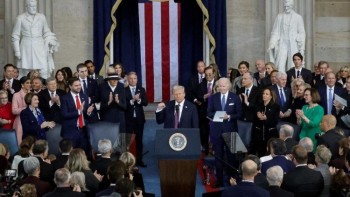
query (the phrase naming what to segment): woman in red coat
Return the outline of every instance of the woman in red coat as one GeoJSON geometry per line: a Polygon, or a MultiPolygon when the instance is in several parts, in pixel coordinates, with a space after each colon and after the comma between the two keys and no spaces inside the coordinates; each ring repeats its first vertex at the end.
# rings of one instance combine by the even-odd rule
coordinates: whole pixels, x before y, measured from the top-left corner
{"type": "Polygon", "coordinates": [[[12,106],[11,102],[8,102],[8,95],[7,91],[0,90],[0,119],[1,127],[4,129],[12,129],[15,117],[12,113],[12,106]]]}

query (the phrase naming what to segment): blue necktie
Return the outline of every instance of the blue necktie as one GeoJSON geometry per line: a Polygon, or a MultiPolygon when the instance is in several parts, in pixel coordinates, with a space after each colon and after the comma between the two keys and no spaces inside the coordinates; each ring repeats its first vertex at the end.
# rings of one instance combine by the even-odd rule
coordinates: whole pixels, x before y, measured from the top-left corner
{"type": "MultiPolygon", "coordinates": [[[[40,112],[40,111],[36,109],[37,119],[38,124],[39,126],[45,121],[44,117],[40,112]]],[[[42,129],[41,128],[39,132],[38,130],[37,137],[40,139],[46,139],[46,134],[44,130],[42,129]]]]}
{"type": "Polygon", "coordinates": [[[328,113],[326,114],[332,114],[333,100],[333,96],[332,89],[329,89],[329,93],[328,104],[328,113]]]}
{"type": "Polygon", "coordinates": [[[281,87],[280,92],[280,99],[281,103],[280,101],[281,105],[281,108],[284,108],[285,104],[285,99],[283,94],[283,90],[281,87]]]}
{"type": "Polygon", "coordinates": [[[226,100],[225,95],[223,95],[221,101],[221,105],[223,112],[225,110],[226,100]]]}

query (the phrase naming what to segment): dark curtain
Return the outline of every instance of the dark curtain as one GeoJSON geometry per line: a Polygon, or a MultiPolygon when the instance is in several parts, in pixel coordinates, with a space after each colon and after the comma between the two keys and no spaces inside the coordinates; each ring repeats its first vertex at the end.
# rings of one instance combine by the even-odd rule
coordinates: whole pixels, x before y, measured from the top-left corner
{"type": "Polygon", "coordinates": [[[203,18],[202,13],[195,0],[181,0],[181,22],[180,45],[180,59],[179,80],[179,84],[183,85],[186,87],[192,75],[196,73],[196,62],[203,59],[203,18]]]}
{"type": "Polygon", "coordinates": [[[203,0],[204,5],[207,7],[209,14],[209,23],[208,25],[211,32],[215,39],[216,43],[216,47],[214,52],[216,63],[219,67],[220,72],[222,76],[226,76],[227,68],[227,27],[226,4],[226,0],[203,0]]]}

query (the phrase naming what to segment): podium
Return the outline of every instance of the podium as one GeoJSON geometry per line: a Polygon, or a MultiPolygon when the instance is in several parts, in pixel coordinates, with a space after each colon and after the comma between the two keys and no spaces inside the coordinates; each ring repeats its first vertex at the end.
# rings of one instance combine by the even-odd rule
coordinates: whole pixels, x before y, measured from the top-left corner
{"type": "Polygon", "coordinates": [[[174,197],[182,196],[191,197],[195,196],[197,165],[201,153],[200,144],[199,129],[192,129],[180,128],[178,129],[161,129],[156,131],[155,148],[155,154],[158,160],[161,188],[161,196],[174,197]]]}

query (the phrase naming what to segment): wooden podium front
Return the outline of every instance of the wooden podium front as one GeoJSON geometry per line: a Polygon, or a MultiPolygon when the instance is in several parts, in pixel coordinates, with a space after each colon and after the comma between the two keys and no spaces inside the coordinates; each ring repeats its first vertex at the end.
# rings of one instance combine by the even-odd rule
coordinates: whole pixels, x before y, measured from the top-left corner
{"type": "Polygon", "coordinates": [[[160,176],[161,190],[162,197],[194,197],[196,188],[197,163],[201,153],[200,148],[200,144],[199,129],[165,129],[157,130],[156,135],[155,153],[158,158],[159,172],[160,176]],[[177,147],[178,144],[182,144],[185,140],[185,146],[180,145],[177,147]]]}

